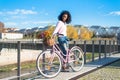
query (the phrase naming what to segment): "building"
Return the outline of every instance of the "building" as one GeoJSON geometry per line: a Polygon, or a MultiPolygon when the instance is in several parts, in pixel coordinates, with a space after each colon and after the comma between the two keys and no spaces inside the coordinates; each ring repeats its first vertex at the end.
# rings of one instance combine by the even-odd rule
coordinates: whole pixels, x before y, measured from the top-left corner
{"type": "Polygon", "coordinates": [[[0,39],[22,39],[23,38],[23,34],[21,33],[20,33],[14,32],[18,30],[17,28],[4,28],[4,23],[0,22],[0,39]]]}
{"type": "Polygon", "coordinates": [[[23,34],[21,33],[0,33],[0,39],[22,39],[23,38],[23,34]]]}
{"type": "Polygon", "coordinates": [[[4,23],[0,22],[0,33],[3,32],[4,32],[4,23]]]}

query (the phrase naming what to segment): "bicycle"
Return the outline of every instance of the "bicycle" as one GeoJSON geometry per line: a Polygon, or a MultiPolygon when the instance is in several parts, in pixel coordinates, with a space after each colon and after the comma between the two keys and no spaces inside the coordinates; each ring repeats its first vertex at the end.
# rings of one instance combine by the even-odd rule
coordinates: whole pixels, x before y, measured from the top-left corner
{"type": "Polygon", "coordinates": [[[65,55],[63,53],[59,47],[56,42],[55,42],[53,46],[52,45],[52,49],[48,49],[39,54],[37,58],[36,65],[37,63],[37,68],[40,74],[44,76],[44,77],[51,78],[56,76],[60,73],[62,66],[63,62],[69,66],[69,68],[70,66],[72,70],[76,72],[76,71],[80,71],[83,67],[84,63],[84,59],[83,52],[81,48],[77,46],[73,46],[72,48],[67,50],[67,54],[65,55]],[[66,59],[63,57],[64,56],[66,56],[66,59]]]}

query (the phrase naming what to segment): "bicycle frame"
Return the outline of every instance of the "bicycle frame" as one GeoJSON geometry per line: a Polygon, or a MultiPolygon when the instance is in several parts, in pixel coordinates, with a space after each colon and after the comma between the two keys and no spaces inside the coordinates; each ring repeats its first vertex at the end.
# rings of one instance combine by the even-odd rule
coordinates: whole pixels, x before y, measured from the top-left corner
{"type": "Polygon", "coordinates": [[[64,54],[61,50],[57,44],[54,44],[52,47],[52,51],[60,56],[60,57],[63,63],[64,61],[66,63],[70,61],[70,60],[69,54],[70,56],[69,52],[70,54],[69,50],[70,52],[69,48],[66,52],[67,52],[66,55],[64,55],[64,54]],[[66,56],[65,60],[64,57],[62,56],[66,56]],[[59,53],[58,54],[58,52],[59,52],[59,53]]]}

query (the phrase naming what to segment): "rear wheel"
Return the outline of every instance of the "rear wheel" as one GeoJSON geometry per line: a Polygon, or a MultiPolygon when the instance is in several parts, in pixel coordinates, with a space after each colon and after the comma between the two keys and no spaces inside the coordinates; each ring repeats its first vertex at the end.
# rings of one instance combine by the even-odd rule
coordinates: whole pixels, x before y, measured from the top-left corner
{"type": "Polygon", "coordinates": [[[53,77],[55,77],[57,74],[58,76],[58,74],[61,70],[61,64],[62,64],[60,59],[59,55],[58,55],[55,53],[51,53],[51,50],[48,50],[43,52],[38,56],[37,61],[37,68],[40,73],[45,77],[50,77],[48,78],[53,77]]]}
{"type": "Polygon", "coordinates": [[[71,48],[70,53],[70,62],[69,63],[73,71],[79,71],[83,68],[84,62],[84,58],[82,49],[80,47],[74,46],[75,47],[71,48]]]}

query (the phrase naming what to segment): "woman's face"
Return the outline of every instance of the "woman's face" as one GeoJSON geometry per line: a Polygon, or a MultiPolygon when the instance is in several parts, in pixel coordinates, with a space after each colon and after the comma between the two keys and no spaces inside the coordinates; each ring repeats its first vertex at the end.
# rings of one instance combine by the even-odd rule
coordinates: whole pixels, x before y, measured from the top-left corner
{"type": "Polygon", "coordinates": [[[67,22],[66,21],[68,17],[67,13],[66,15],[65,13],[62,17],[63,22],[67,22]]]}

